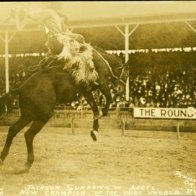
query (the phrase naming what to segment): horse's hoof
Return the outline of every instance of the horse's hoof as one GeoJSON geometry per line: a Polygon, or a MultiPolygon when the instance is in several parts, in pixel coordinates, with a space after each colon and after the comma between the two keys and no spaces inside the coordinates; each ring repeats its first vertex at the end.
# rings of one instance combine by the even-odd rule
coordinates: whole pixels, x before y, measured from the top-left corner
{"type": "Polygon", "coordinates": [[[31,165],[27,163],[26,163],[23,168],[20,169],[15,171],[15,174],[21,174],[28,173],[30,169],[31,165]]]}
{"type": "Polygon", "coordinates": [[[30,170],[22,169],[21,170],[17,170],[13,173],[17,175],[28,173],[29,171],[30,170]]]}
{"type": "Polygon", "coordinates": [[[14,173],[14,174],[18,175],[28,173],[29,172],[29,168],[28,168],[25,166],[24,168],[16,170],[14,173]]]}
{"type": "Polygon", "coordinates": [[[92,139],[95,141],[97,141],[98,132],[94,130],[92,130],[90,136],[91,134],[92,139]]]}

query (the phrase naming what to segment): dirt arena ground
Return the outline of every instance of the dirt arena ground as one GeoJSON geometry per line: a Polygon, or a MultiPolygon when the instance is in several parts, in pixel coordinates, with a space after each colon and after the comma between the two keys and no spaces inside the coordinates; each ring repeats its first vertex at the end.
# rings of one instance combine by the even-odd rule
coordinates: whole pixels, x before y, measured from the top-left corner
{"type": "MultiPolygon", "coordinates": [[[[88,196],[99,195],[117,196],[125,195],[196,195],[196,133],[190,133],[182,134],[180,139],[177,139],[177,134],[173,132],[139,131],[127,131],[125,136],[121,136],[120,130],[104,130],[100,131],[99,140],[94,143],[89,136],[87,131],[79,131],[74,135],[71,134],[69,129],[45,127],[37,136],[34,142],[35,160],[34,164],[29,173],[18,175],[13,173],[23,166],[26,160],[26,148],[23,135],[24,129],[15,139],[11,148],[10,153],[3,165],[0,168],[0,195],[67,195],[71,196],[80,195],[90,195],[88,196]]],[[[5,140],[7,127],[0,127],[0,149],[1,151],[5,140]]]]}

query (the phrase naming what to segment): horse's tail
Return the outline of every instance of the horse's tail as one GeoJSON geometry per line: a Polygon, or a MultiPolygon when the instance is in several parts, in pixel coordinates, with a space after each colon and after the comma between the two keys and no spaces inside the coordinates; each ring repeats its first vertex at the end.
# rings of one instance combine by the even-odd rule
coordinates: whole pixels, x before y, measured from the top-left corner
{"type": "Polygon", "coordinates": [[[13,100],[13,96],[14,97],[19,93],[19,89],[17,88],[18,89],[14,89],[10,91],[11,92],[5,94],[1,96],[0,97],[0,118],[4,113],[8,113],[6,112],[11,108],[11,104],[13,100]]]}

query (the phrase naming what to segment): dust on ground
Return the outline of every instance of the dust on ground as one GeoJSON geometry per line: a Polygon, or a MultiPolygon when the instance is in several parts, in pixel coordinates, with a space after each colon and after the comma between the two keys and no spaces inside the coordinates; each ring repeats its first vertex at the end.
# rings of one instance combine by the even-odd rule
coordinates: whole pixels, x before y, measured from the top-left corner
{"type": "MultiPolygon", "coordinates": [[[[79,131],[73,136],[69,130],[61,128],[52,128],[46,127],[35,137],[34,144],[35,161],[29,173],[18,175],[14,174],[14,171],[22,167],[26,160],[26,146],[23,134],[24,129],[14,140],[9,154],[2,167],[0,165],[0,195],[34,195],[111,195],[170,195],[196,195],[196,142],[195,133],[189,134],[183,134],[181,138],[177,140],[176,133],[137,131],[129,131],[122,137],[119,130],[101,131],[97,142],[94,142],[86,132],[79,131]],[[31,189],[31,192],[24,192],[31,189]]],[[[0,145],[1,151],[5,140],[7,132],[3,131],[8,127],[1,127],[0,138],[0,145]]]]}

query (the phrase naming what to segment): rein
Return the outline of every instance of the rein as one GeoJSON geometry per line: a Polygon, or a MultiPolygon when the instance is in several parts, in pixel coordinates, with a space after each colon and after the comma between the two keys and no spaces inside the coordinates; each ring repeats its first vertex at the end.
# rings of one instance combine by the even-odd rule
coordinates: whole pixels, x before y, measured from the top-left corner
{"type": "Polygon", "coordinates": [[[122,69],[121,72],[120,77],[119,77],[121,80],[126,68],[126,64],[125,64],[120,68],[118,69],[122,69]]]}
{"type": "MultiPolygon", "coordinates": [[[[45,58],[41,60],[37,65],[33,65],[25,68],[20,71],[19,72],[18,74],[22,73],[24,71],[31,72],[29,73],[39,71],[41,68],[42,70],[42,64],[45,59],[45,58]]],[[[61,67],[59,65],[57,66],[51,66],[54,62],[56,60],[54,57],[48,64],[47,62],[47,66],[44,68],[50,68],[61,67]]]]}

